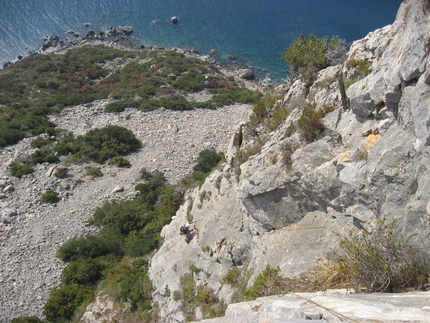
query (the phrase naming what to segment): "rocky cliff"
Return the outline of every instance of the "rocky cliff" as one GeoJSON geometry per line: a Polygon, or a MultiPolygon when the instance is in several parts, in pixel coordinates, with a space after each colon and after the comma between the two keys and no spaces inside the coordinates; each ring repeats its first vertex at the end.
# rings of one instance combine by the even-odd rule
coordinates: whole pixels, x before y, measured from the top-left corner
{"type": "Polygon", "coordinates": [[[430,195],[429,191],[430,173],[430,130],[430,88],[429,49],[430,33],[429,2],[421,0],[407,0],[401,5],[395,23],[371,33],[351,46],[344,65],[331,67],[321,71],[317,81],[308,89],[299,80],[292,84],[281,102],[292,112],[284,123],[274,132],[266,133],[262,128],[252,129],[245,125],[240,126],[231,141],[225,165],[211,174],[201,187],[194,190],[168,226],[163,229],[164,244],[151,260],[150,276],[155,287],[154,300],[160,304],[161,315],[166,323],[184,320],[181,304],[174,296],[174,291],[180,290],[180,277],[194,268],[194,280],[198,286],[206,286],[214,290],[217,295],[229,302],[233,292],[230,286],[221,282],[230,268],[237,266],[253,273],[250,282],[268,265],[280,268],[283,276],[294,277],[311,269],[322,258],[330,259],[338,245],[339,237],[352,230],[359,230],[363,221],[371,222],[384,217],[397,219],[402,232],[412,244],[424,250],[429,248],[430,195]],[[334,107],[322,121],[329,130],[324,137],[310,144],[297,132],[291,134],[291,124],[296,124],[306,102],[321,107],[334,107]],[[198,232],[188,245],[179,233],[179,227],[191,218],[196,221],[198,232]],[[242,164],[238,163],[240,151],[257,144],[261,145],[255,154],[242,164]],[[353,62],[368,61],[370,74],[361,76],[353,62]],[[339,83],[354,83],[346,89],[346,97],[341,95],[339,83]]]}

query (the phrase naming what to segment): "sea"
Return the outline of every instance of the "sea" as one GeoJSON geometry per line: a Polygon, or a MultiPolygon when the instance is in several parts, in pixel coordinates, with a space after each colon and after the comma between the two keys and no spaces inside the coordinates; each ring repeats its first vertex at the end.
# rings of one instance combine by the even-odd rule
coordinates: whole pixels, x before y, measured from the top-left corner
{"type": "Polygon", "coordinates": [[[365,37],[369,32],[394,22],[398,10],[402,1],[396,0],[151,0],[0,0],[0,66],[9,61],[16,61],[18,56],[26,56],[39,50],[43,44],[42,38],[55,34],[62,38],[74,36],[67,32],[73,31],[83,37],[89,30],[100,31],[125,25],[133,27],[132,41],[139,45],[167,48],[173,47],[196,50],[204,56],[212,49],[216,49],[218,53],[217,58],[222,61],[230,54],[235,55],[237,62],[253,68],[255,74],[260,78],[270,77],[274,82],[281,82],[287,75],[287,66],[280,58],[285,48],[301,34],[307,36],[313,34],[319,37],[336,35],[344,39],[349,45],[355,40],[365,37]],[[178,24],[172,24],[171,17],[178,17],[178,24]]]}

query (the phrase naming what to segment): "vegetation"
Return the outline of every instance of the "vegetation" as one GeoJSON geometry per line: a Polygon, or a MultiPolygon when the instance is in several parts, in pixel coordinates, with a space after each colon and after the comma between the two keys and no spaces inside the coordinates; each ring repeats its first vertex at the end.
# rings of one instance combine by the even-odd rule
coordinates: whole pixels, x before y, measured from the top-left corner
{"type": "MultiPolygon", "coordinates": [[[[107,105],[106,112],[120,112],[129,107],[136,108],[143,111],[152,110],[162,106],[168,109],[179,110],[188,110],[194,108],[215,108],[224,104],[241,103],[253,103],[259,98],[259,94],[245,88],[228,78],[221,76],[217,68],[196,58],[190,58],[175,51],[125,51],[103,46],[82,46],[84,47],[68,50],[65,55],[45,54],[36,54],[26,57],[15,64],[0,71],[0,147],[13,144],[26,137],[46,134],[50,137],[55,136],[55,125],[48,120],[47,116],[61,111],[64,107],[88,103],[101,99],[111,98],[115,101],[107,105]],[[186,93],[199,91],[206,87],[214,95],[211,101],[204,102],[189,102],[183,97],[186,93]],[[122,62],[126,60],[128,62],[123,69],[110,70],[102,65],[107,62],[122,62]]],[[[46,144],[35,142],[36,146],[46,144]]]]}
{"type": "Polygon", "coordinates": [[[289,47],[285,48],[283,55],[280,57],[288,64],[290,71],[294,74],[298,74],[299,78],[308,86],[312,85],[316,78],[318,71],[327,67],[328,66],[338,64],[343,61],[346,50],[345,42],[337,36],[318,38],[315,35],[311,34],[306,38],[301,34],[294,40],[289,47]]]}
{"type": "Polygon", "coordinates": [[[69,264],[63,271],[62,282],[58,289],[53,291],[44,308],[44,314],[49,322],[69,321],[74,315],[79,315],[89,302],[93,300],[96,287],[102,285],[104,290],[116,301],[129,304],[131,311],[148,311],[151,307],[151,299],[152,287],[147,272],[147,263],[142,257],[147,255],[161,244],[160,234],[162,227],[168,223],[181,204],[181,196],[175,191],[175,187],[167,185],[164,176],[161,172],[148,173],[145,169],[140,172],[144,178],[145,182],[138,185],[141,192],[134,200],[110,201],[105,203],[95,211],[89,223],[100,228],[96,234],[70,239],[60,247],[56,256],[69,264]],[[130,262],[130,256],[135,258],[130,262]]]}
{"type": "MultiPolygon", "coordinates": [[[[114,165],[118,167],[130,167],[129,161],[121,156],[134,151],[141,147],[140,141],[136,139],[133,133],[124,127],[111,125],[98,129],[94,129],[85,134],[75,138],[71,133],[65,133],[54,147],[52,138],[47,139],[37,138],[32,141],[31,145],[38,148],[27,160],[15,160],[10,167],[12,175],[18,177],[35,172],[32,166],[43,163],[55,163],[59,162],[59,156],[67,156],[67,160],[72,163],[83,162],[92,160],[101,164],[108,160],[110,165],[114,165]]],[[[98,167],[92,167],[87,170],[86,175],[95,178],[103,175],[98,167]]]]}
{"type": "Polygon", "coordinates": [[[131,166],[130,162],[125,158],[122,156],[116,156],[109,159],[108,164],[111,165],[116,166],[122,168],[130,168],[131,166]]]}
{"type": "Polygon", "coordinates": [[[68,134],[62,137],[58,144],[52,149],[59,155],[67,155],[72,154],[72,160],[85,160],[89,159],[101,164],[112,158],[132,152],[141,147],[141,143],[137,140],[131,131],[121,126],[110,125],[103,128],[99,128],[91,130],[84,135],[73,138],[73,134],[68,134]]]}
{"type": "Polygon", "coordinates": [[[103,174],[99,167],[91,167],[86,170],[85,175],[88,176],[92,177],[92,179],[98,178],[103,176],[103,174]]]}
{"type": "Polygon", "coordinates": [[[253,112],[250,118],[250,122],[251,126],[255,128],[259,124],[265,124],[270,131],[274,131],[285,121],[289,114],[289,111],[278,102],[280,98],[275,96],[267,95],[261,99],[253,105],[253,112]]]}
{"type": "Polygon", "coordinates": [[[12,323],[43,323],[43,321],[38,318],[34,316],[24,316],[26,317],[21,317],[12,319],[11,322],[12,323]]]}
{"type": "Polygon", "coordinates": [[[429,269],[419,255],[408,243],[406,238],[401,234],[397,232],[397,225],[396,220],[388,221],[387,218],[381,218],[373,228],[365,223],[361,234],[351,235],[342,239],[340,245],[343,253],[337,255],[337,261],[339,265],[339,271],[346,276],[352,287],[356,289],[360,286],[365,288],[368,292],[398,292],[406,290],[407,288],[420,289],[428,289],[429,280],[430,274],[429,269]]]}
{"type": "Polygon", "coordinates": [[[324,125],[321,121],[322,117],[323,119],[327,113],[333,111],[335,107],[328,106],[324,106],[323,108],[316,110],[316,103],[312,104],[308,104],[304,105],[301,117],[298,120],[298,126],[299,130],[308,144],[315,141],[326,131],[326,127],[324,125]]]}
{"type": "Polygon", "coordinates": [[[353,59],[348,60],[346,64],[346,67],[349,68],[355,68],[356,72],[362,77],[364,77],[368,75],[371,71],[370,66],[371,68],[371,63],[369,60],[365,60],[365,59],[360,60],[356,58],[351,58],[353,59]]]}
{"type": "Polygon", "coordinates": [[[195,267],[191,267],[189,273],[187,273],[180,278],[180,282],[181,290],[173,292],[173,298],[176,300],[181,302],[182,311],[186,318],[186,321],[191,321],[196,320],[196,309],[199,308],[202,313],[204,319],[223,316],[227,306],[224,301],[218,298],[213,290],[206,286],[201,284],[202,285],[197,286],[194,280],[194,275],[199,273],[201,269],[199,270],[195,267]]]}
{"type": "Polygon", "coordinates": [[[197,160],[197,164],[193,168],[192,174],[186,177],[182,180],[182,184],[186,186],[186,187],[190,187],[194,186],[201,185],[214,168],[224,159],[224,153],[216,153],[215,151],[206,149],[200,152],[197,160]]]}
{"type": "Polygon", "coordinates": [[[30,174],[34,172],[34,168],[26,164],[20,164],[12,163],[10,167],[12,176],[14,176],[20,178],[24,175],[30,174]]]}
{"type": "Polygon", "coordinates": [[[60,201],[59,194],[56,192],[51,190],[47,190],[46,192],[41,195],[41,201],[45,203],[54,204],[60,201]]]}

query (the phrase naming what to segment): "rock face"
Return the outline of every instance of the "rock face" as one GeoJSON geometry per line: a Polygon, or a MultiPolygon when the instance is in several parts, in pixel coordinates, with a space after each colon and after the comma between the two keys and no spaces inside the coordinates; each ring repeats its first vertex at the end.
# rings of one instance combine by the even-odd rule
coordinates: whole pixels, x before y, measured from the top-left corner
{"type": "Polygon", "coordinates": [[[163,296],[167,287],[172,292],[180,289],[180,277],[189,272],[190,264],[202,270],[193,276],[197,284],[210,287],[229,303],[232,295],[231,287],[221,283],[223,276],[234,266],[254,271],[250,282],[268,265],[280,268],[283,276],[292,277],[308,271],[322,258],[331,258],[341,236],[352,230],[359,230],[363,221],[371,222],[384,217],[397,220],[404,236],[413,244],[428,254],[430,243],[428,238],[430,219],[430,148],[430,86],[430,61],[428,47],[430,39],[430,17],[426,3],[420,0],[409,0],[402,3],[394,24],[375,31],[352,45],[346,61],[367,59],[371,64],[371,73],[350,86],[347,91],[350,109],[343,110],[337,75],[341,72],[345,79],[353,77],[357,70],[349,65],[331,67],[320,72],[318,81],[308,90],[298,81],[293,84],[282,102],[292,112],[284,123],[275,131],[266,136],[267,140],[246,162],[238,166],[236,152],[247,145],[257,147],[258,143],[253,131],[241,128],[244,133],[235,136],[241,140],[232,140],[227,158],[229,162],[221,169],[215,170],[202,186],[191,193],[186,203],[162,232],[164,243],[152,259],[150,276],[157,291],[153,299],[161,304],[161,315],[166,322],[183,321],[179,303],[171,297],[163,296]],[[303,102],[315,103],[317,107],[330,106],[336,108],[322,120],[331,133],[307,146],[300,134],[287,135],[291,123],[296,123],[301,114],[303,102]],[[179,228],[190,216],[195,220],[199,232],[188,245],[178,233],[179,228]]]}

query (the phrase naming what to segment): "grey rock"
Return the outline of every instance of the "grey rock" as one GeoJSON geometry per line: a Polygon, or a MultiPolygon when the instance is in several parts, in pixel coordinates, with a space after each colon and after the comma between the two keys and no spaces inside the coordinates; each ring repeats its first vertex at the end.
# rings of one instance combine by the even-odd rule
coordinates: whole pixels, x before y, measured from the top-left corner
{"type": "Polygon", "coordinates": [[[250,69],[241,69],[240,71],[239,69],[239,74],[240,78],[247,80],[250,80],[254,78],[255,76],[252,70],[250,69]]]}
{"type": "Polygon", "coordinates": [[[116,185],[112,191],[112,193],[116,193],[123,192],[124,190],[124,189],[121,185],[117,185],[117,187],[116,185]]]}
{"type": "Polygon", "coordinates": [[[6,186],[3,189],[3,193],[9,193],[14,191],[15,189],[14,185],[11,184],[6,186]]]}

